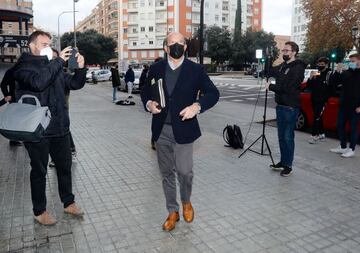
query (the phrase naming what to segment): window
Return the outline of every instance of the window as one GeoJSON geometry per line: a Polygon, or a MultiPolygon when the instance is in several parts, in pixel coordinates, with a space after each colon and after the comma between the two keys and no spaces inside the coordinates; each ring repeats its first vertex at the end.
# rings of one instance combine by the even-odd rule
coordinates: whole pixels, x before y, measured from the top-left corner
{"type": "Polygon", "coordinates": [[[215,21],[219,21],[219,15],[215,15],[215,21]]]}
{"type": "Polygon", "coordinates": [[[145,27],[142,27],[140,28],[141,32],[145,32],[145,27]]]}
{"type": "Polygon", "coordinates": [[[191,20],[192,14],[188,12],[186,12],[186,19],[191,20]]]}
{"type": "Polygon", "coordinates": [[[141,57],[143,58],[147,58],[147,51],[141,51],[141,57]]]}
{"type": "Polygon", "coordinates": [[[149,42],[149,45],[153,45],[154,43],[151,39],[149,42]]]}
{"type": "Polygon", "coordinates": [[[192,1],[190,0],[186,0],[186,5],[187,7],[191,7],[192,5],[192,1]]]}
{"type": "Polygon", "coordinates": [[[131,58],[134,58],[132,59],[137,58],[137,51],[131,51],[131,58]]]}
{"type": "Polygon", "coordinates": [[[134,40],[132,43],[133,46],[136,46],[137,44],[136,40],[135,42],[134,40]]]}
{"type": "Polygon", "coordinates": [[[150,52],[149,50],[149,56],[150,58],[154,58],[155,57],[155,53],[152,49],[150,52]]]}
{"type": "Polygon", "coordinates": [[[192,26],[188,25],[186,27],[186,32],[191,32],[191,27],[192,26]]]}
{"type": "Polygon", "coordinates": [[[172,18],[170,19],[174,18],[174,12],[168,12],[168,18],[172,18]]]}
{"type": "Polygon", "coordinates": [[[153,26],[150,26],[149,28],[149,32],[153,32],[154,28],[153,30],[153,26]]]}
{"type": "Polygon", "coordinates": [[[128,57],[128,52],[126,51],[123,52],[123,56],[126,60],[128,57]]]}

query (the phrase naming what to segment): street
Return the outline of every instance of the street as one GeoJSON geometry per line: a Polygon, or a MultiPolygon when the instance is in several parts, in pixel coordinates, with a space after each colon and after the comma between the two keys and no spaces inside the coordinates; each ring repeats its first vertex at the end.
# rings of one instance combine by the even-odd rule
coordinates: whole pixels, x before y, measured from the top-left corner
{"type": "MultiPolygon", "coordinates": [[[[210,78],[218,88],[220,92],[221,100],[237,103],[248,104],[255,105],[256,101],[258,106],[264,106],[265,100],[265,94],[264,83],[261,78],[259,81],[251,76],[245,76],[241,78],[232,78],[219,76],[219,77],[214,76],[210,78]]],[[[268,107],[275,108],[274,93],[269,91],[268,96],[268,107]]]]}
{"type": "MultiPolygon", "coordinates": [[[[110,82],[100,82],[96,85],[87,84],[84,89],[72,92],[70,98],[71,131],[77,148],[78,156],[73,162],[73,187],[77,202],[85,211],[85,219],[74,219],[65,214],[58,195],[56,175],[56,169],[48,169],[47,184],[47,209],[59,222],[53,227],[43,227],[33,221],[29,178],[30,162],[24,147],[10,147],[7,140],[0,136],[0,252],[24,252],[28,253],[47,252],[76,252],[83,253],[114,252],[129,253],[133,252],[243,253],[311,253],[358,253],[360,246],[360,186],[359,153],[353,158],[345,159],[328,151],[339,144],[337,140],[328,139],[316,145],[308,145],[309,134],[296,131],[296,150],[293,176],[285,179],[269,169],[270,158],[249,152],[239,159],[240,150],[234,150],[223,146],[222,131],[226,124],[239,124],[243,132],[248,131],[252,117],[252,104],[221,100],[214,108],[198,116],[203,136],[194,144],[194,183],[192,199],[195,210],[195,221],[189,225],[181,218],[172,232],[163,232],[161,226],[167,215],[156,154],[150,147],[150,133],[151,115],[145,112],[138,95],[134,95],[135,106],[119,106],[112,103],[112,88],[110,82]]],[[[266,133],[275,161],[279,161],[279,152],[276,127],[266,127],[266,133]]],[[[261,134],[261,124],[252,124],[246,146],[261,134]]],[[[261,121],[263,108],[259,105],[255,114],[255,121],[261,121]]],[[[118,92],[118,99],[127,98],[127,93],[118,92]]],[[[269,117],[275,117],[275,109],[269,108],[269,117]]],[[[260,145],[255,145],[254,149],[258,149],[260,145]]]]}

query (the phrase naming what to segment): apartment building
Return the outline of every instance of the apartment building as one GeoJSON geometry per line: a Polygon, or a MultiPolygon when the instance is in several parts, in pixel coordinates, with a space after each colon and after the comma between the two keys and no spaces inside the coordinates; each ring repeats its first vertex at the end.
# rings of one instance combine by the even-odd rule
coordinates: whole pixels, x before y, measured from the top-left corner
{"type": "Polygon", "coordinates": [[[33,26],[33,21],[32,0],[0,0],[0,61],[12,61],[25,50],[27,50],[27,40],[28,34],[32,32],[33,26]]]}
{"type": "MultiPolygon", "coordinates": [[[[169,32],[178,31],[185,35],[185,37],[190,38],[194,36],[198,31],[200,24],[200,0],[101,0],[92,13],[77,25],[76,31],[84,31],[88,29],[94,29],[103,34],[112,37],[118,41],[118,52],[120,67],[135,63],[150,62],[157,58],[163,56],[163,42],[169,32]]],[[[216,25],[233,31],[235,26],[235,19],[237,7],[237,0],[213,0],[204,2],[204,22],[206,26],[216,25]]],[[[262,0],[242,0],[242,10],[243,30],[249,29],[258,30],[262,29],[262,0]]]]}
{"type": "Polygon", "coordinates": [[[291,40],[295,42],[299,45],[300,52],[304,52],[306,45],[307,27],[309,20],[306,16],[303,9],[302,0],[293,0],[292,5],[292,23],[291,40]]]}

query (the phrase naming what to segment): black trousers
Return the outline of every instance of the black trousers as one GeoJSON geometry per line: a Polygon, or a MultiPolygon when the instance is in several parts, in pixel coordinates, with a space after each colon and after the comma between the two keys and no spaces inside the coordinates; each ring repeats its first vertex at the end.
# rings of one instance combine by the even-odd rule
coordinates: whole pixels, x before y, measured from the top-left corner
{"type": "Polygon", "coordinates": [[[30,175],[31,191],[31,195],[33,206],[33,211],[35,216],[42,214],[46,209],[46,178],[49,156],[50,154],[55,164],[58,181],[58,189],[61,201],[64,205],[64,208],[73,203],[74,203],[74,196],[72,193],[72,179],[71,172],[72,160],[70,148],[70,139],[69,135],[61,137],[44,138],[39,142],[34,143],[26,142],[25,146],[28,152],[31,162],[31,171],[30,175]]]}
{"type": "Polygon", "coordinates": [[[323,121],[322,117],[323,111],[325,107],[325,103],[319,102],[312,102],[313,116],[314,117],[313,119],[312,136],[315,136],[320,134],[324,134],[323,121]]]}

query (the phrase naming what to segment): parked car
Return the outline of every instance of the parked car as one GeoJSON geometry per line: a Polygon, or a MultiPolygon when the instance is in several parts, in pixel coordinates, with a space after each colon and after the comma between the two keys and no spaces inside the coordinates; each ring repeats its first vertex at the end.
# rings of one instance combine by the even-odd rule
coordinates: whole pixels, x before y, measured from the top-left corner
{"type": "MultiPolygon", "coordinates": [[[[296,124],[296,129],[303,130],[313,126],[313,114],[311,102],[311,91],[306,89],[300,94],[301,102],[300,112],[296,124]]],[[[336,126],[338,113],[339,109],[339,92],[329,98],[324,110],[323,115],[323,123],[324,129],[329,131],[336,132],[338,127],[336,126]]],[[[360,134],[360,121],[358,126],[358,130],[360,134]]],[[[347,125],[347,131],[349,131],[349,125],[347,125]]],[[[306,87],[306,83],[302,85],[306,87]]]]}
{"type": "MultiPolygon", "coordinates": [[[[140,70],[134,70],[135,78],[135,79],[133,87],[133,93],[138,93],[140,92],[139,85],[139,81],[141,74],[142,71],[140,70]]],[[[119,92],[120,91],[124,91],[127,92],[128,88],[127,85],[124,80],[125,76],[125,73],[121,73],[120,75],[121,83],[120,87],[118,87],[119,92]]]]}
{"type": "Polygon", "coordinates": [[[111,71],[108,69],[102,69],[98,70],[89,70],[86,75],[86,80],[91,82],[92,80],[92,75],[93,71],[95,73],[95,77],[97,81],[110,81],[112,80],[111,75],[111,71]]]}

